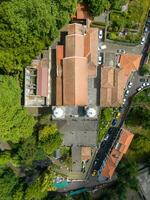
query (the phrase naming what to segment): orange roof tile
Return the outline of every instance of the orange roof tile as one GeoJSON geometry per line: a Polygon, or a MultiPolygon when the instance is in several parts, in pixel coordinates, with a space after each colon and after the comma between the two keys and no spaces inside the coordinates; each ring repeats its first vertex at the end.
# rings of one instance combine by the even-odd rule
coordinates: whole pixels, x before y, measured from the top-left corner
{"type": "Polygon", "coordinates": [[[56,48],[56,65],[60,65],[64,56],[64,46],[62,45],[57,45],[56,48]]]}
{"type": "Polygon", "coordinates": [[[86,61],[86,58],[84,57],[71,57],[67,58],[64,58],[63,61],[63,104],[66,105],[83,105],[83,106],[88,104],[88,80],[87,82],[88,73],[86,61]],[[82,73],[82,77],[81,75],[82,73]]]}
{"type": "Polygon", "coordinates": [[[125,129],[122,130],[119,140],[118,139],[118,143],[121,145],[118,147],[114,147],[111,151],[106,161],[106,163],[103,169],[102,170],[102,176],[106,177],[111,178],[120,160],[122,159],[123,155],[124,154],[126,153],[132,140],[134,135],[132,133],[125,129]]]}
{"type": "Polygon", "coordinates": [[[138,70],[140,64],[141,56],[142,55],[130,54],[122,54],[120,58],[120,63],[122,68],[123,66],[124,71],[124,75],[128,77],[130,77],[128,76],[132,73],[131,72],[138,70]]]}
{"type": "Polygon", "coordinates": [[[122,104],[123,100],[123,95],[125,86],[129,77],[131,73],[139,68],[141,57],[141,55],[127,54],[122,54],[120,58],[120,66],[119,68],[109,67],[103,67],[101,70],[101,83],[100,94],[101,92],[100,98],[101,106],[103,107],[107,107],[109,106],[114,107],[119,106],[122,104]],[[112,95],[111,100],[111,102],[107,99],[111,97],[109,96],[112,95]],[[108,92],[109,90],[109,94],[108,96],[108,92]],[[107,93],[106,91],[107,89],[107,93]]]}
{"type": "Polygon", "coordinates": [[[82,147],[81,150],[81,159],[85,161],[89,160],[91,157],[91,147],[82,147]]]}
{"type": "Polygon", "coordinates": [[[97,72],[96,66],[91,62],[90,62],[88,66],[88,76],[91,77],[95,77],[97,72]]]}
{"type": "Polygon", "coordinates": [[[78,3],[77,8],[75,16],[72,16],[72,18],[80,20],[84,20],[88,18],[91,19],[92,19],[92,17],[88,11],[88,6],[85,4],[81,4],[83,3],[79,4],[78,3]]]}
{"type": "MultiPolygon", "coordinates": [[[[68,34],[65,39],[65,53],[62,64],[62,72],[59,70],[57,65],[57,76],[62,75],[62,79],[63,81],[61,85],[61,80],[59,78],[56,82],[56,90],[56,95],[59,99],[59,103],[61,98],[61,97],[58,91],[62,92],[63,105],[76,105],[83,106],[88,105],[88,77],[97,75],[96,74],[97,53],[98,39],[98,30],[96,27],[95,29],[87,28],[81,24],[80,24],[74,23],[76,24],[69,24],[68,27],[68,34]],[[59,88],[62,87],[62,89],[59,88]]],[[[58,54],[59,55],[56,50],[56,55],[58,54]]],[[[62,56],[58,56],[61,57],[62,59],[62,56]]]]}
{"type": "Polygon", "coordinates": [[[118,106],[122,103],[123,99],[123,90],[125,86],[125,82],[123,78],[123,70],[120,68],[107,67],[103,67],[102,69],[101,67],[101,78],[100,99],[100,105],[103,107],[113,107],[118,106]]]}
{"type": "Polygon", "coordinates": [[[122,150],[123,153],[126,153],[132,140],[134,136],[131,132],[126,129],[124,129],[123,128],[122,133],[118,142],[124,145],[124,148],[122,150]]]}
{"type": "Polygon", "coordinates": [[[67,28],[68,30],[68,35],[75,34],[84,34],[85,30],[84,28],[83,30],[83,25],[81,24],[75,23],[71,23],[73,24],[69,24],[67,28]]]}
{"type": "Polygon", "coordinates": [[[48,69],[47,67],[43,67],[41,66],[37,68],[37,94],[41,96],[46,97],[48,96],[48,69]]]}
{"type": "Polygon", "coordinates": [[[68,35],[66,36],[66,40],[65,47],[66,45],[65,53],[65,57],[79,56],[82,57],[84,56],[84,36],[80,34],[71,34],[73,35],[68,35]]]}

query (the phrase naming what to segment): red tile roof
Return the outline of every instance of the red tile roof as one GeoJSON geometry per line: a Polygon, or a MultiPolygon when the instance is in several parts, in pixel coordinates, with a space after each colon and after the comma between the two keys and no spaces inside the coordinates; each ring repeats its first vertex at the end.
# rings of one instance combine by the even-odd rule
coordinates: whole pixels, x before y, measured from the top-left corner
{"type": "Polygon", "coordinates": [[[87,79],[88,73],[86,61],[86,58],[84,57],[71,57],[63,59],[63,105],[81,105],[83,106],[88,104],[88,83],[87,79]],[[81,75],[82,73],[82,77],[81,75]]]}
{"type": "Polygon", "coordinates": [[[118,106],[122,103],[123,95],[123,89],[125,85],[125,83],[123,75],[123,69],[119,68],[108,67],[104,67],[102,68],[101,69],[101,83],[100,94],[101,92],[100,99],[100,105],[103,107],[114,107],[118,106]]]}
{"type": "Polygon", "coordinates": [[[142,55],[126,54],[122,54],[120,58],[120,66],[119,68],[115,67],[105,67],[101,68],[101,83],[100,94],[101,92],[100,99],[100,105],[103,107],[114,107],[119,106],[121,105],[123,101],[123,97],[124,89],[126,85],[128,79],[132,72],[138,70],[140,64],[141,56],[142,55]]]}
{"type": "Polygon", "coordinates": [[[123,66],[124,71],[124,75],[128,77],[130,77],[128,76],[132,73],[131,72],[138,70],[140,64],[141,56],[142,55],[130,54],[122,54],[120,58],[120,64],[122,68],[123,66]]]}
{"type": "Polygon", "coordinates": [[[122,158],[123,156],[127,151],[132,140],[134,135],[129,131],[125,129],[123,129],[121,133],[120,137],[116,145],[112,150],[108,156],[107,161],[106,159],[106,163],[102,171],[102,176],[106,177],[111,178],[119,162],[122,158]]]}
{"type": "MultiPolygon", "coordinates": [[[[96,74],[97,57],[98,37],[98,30],[96,27],[95,29],[91,28],[87,28],[81,24],[75,24],[77,23],[73,24],[69,24],[68,27],[68,35],[66,36],[65,45],[65,54],[63,59],[62,68],[62,75],[61,80],[58,79],[58,89],[56,86],[56,95],[56,105],[60,104],[62,102],[62,105],[74,105],[83,106],[88,105],[88,77],[91,76],[95,76],[96,74]],[[62,87],[62,98],[59,94],[61,85],[62,87]],[[57,98],[60,98],[58,101],[57,98]],[[60,100],[61,98],[62,100],[61,102],[60,100]]],[[[58,57],[57,60],[59,60],[58,57]]],[[[57,52],[56,55],[57,57],[57,52]]],[[[56,75],[59,76],[58,74],[56,75]]],[[[58,69],[57,72],[58,73],[58,69]]]]}
{"type": "Polygon", "coordinates": [[[90,160],[91,156],[91,147],[82,147],[81,150],[81,160],[86,161],[90,160]]]}
{"type": "Polygon", "coordinates": [[[43,67],[41,66],[37,68],[37,94],[40,96],[47,97],[48,95],[48,69],[47,67],[43,67]]]}
{"type": "Polygon", "coordinates": [[[71,17],[74,19],[80,20],[84,20],[88,18],[91,19],[92,19],[92,17],[88,11],[88,6],[85,4],[79,4],[78,3],[76,12],[75,16],[71,17]]]}

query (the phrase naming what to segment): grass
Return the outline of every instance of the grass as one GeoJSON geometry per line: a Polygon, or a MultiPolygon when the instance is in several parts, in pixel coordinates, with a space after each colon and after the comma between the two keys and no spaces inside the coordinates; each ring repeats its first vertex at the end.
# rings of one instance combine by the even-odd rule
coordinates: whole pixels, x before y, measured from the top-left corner
{"type": "Polygon", "coordinates": [[[98,142],[99,142],[103,139],[107,132],[111,124],[112,119],[115,117],[118,111],[118,109],[116,108],[103,108],[100,113],[99,121],[98,132],[98,142]]]}
{"type": "Polygon", "coordinates": [[[110,24],[108,28],[108,37],[109,39],[121,41],[126,42],[135,43],[139,42],[145,23],[147,17],[148,9],[149,11],[150,2],[146,0],[131,0],[133,1],[129,1],[128,7],[128,11],[126,12],[119,12],[115,10],[112,10],[110,14],[110,24]],[[128,29],[127,34],[119,35],[119,32],[121,32],[125,29],[128,29]],[[136,33],[135,31],[136,29],[136,33]]]}

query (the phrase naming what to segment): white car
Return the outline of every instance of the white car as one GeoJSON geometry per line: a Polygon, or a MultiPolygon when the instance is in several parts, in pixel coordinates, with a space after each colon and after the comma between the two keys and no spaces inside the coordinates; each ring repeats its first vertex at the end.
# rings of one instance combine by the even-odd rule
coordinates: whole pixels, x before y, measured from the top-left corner
{"type": "Polygon", "coordinates": [[[102,39],[103,37],[103,31],[101,29],[99,32],[99,39],[102,39]]]}
{"type": "Polygon", "coordinates": [[[140,86],[137,90],[138,92],[142,90],[142,88],[140,86]]]}
{"type": "Polygon", "coordinates": [[[145,37],[143,37],[141,41],[141,45],[143,45],[145,41],[145,37]]]}
{"type": "Polygon", "coordinates": [[[131,88],[133,84],[134,83],[130,82],[128,84],[128,88],[131,88]]]}
{"type": "Polygon", "coordinates": [[[129,90],[126,90],[125,92],[125,96],[127,96],[129,94],[129,90]]]}
{"type": "Polygon", "coordinates": [[[100,64],[101,66],[102,62],[102,56],[99,56],[98,59],[98,64],[100,64]]]}
{"type": "Polygon", "coordinates": [[[147,86],[147,83],[143,83],[142,85],[143,87],[147,86]]]}
{"type": "Polygon", "coordinates": [[[150,83],[146,83],[146,86],[149,86],[150,84],[150,83]]]}
{"type": "Polygon", "coordinates": [[[108,47],[105,45],[101,45],[100,48],[102,50],[106,49],[108,47]]]}
{"type": "Polygon", "coordinates": [[[105,142],[109,137],[109,135],[106,135],[104,138],[105,142]]]}
{"type": "Polygon", "coordinates": [[[148,31],[148,27],[146,26],[144,30],[145,33],[149,32],[148,31]]]}

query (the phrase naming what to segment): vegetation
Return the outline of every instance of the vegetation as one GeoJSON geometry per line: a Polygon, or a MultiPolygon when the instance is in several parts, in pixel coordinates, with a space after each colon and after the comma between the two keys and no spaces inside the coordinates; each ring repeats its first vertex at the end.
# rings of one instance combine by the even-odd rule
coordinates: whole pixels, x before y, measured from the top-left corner
{"type": "Polygon", "coordinates": [[[150,61],[148,64],[144,64],[141,69],[140,72],[140,73],[142,76],[146,75],[150,75],[150,61]]]}
{"type": "Polygon", "coordinates": [[[135,134],[134,139],[131,145],[131,149],[128,154],[129,157],[133,160],[139,161],[140,160],[145,160],[150,152],[150,138],[149,134],[150,126],[150,120],[149,122],[150,116],[150,98],[149,93],[150,95],[150,89],[146,89],[138,94],[134,97],[130,112],[126,121],[126,126],[131,129],[131,131],[135,134]]]}
{"type": "Polygon", "coordinates": [[[1,132],[0,136],[0,140],[10,141],[14,143],[18,143],[19,141],[28,137],[32,135],[33,129],[36,122],[35,121],[32,116],[30,116],[26,110],[20,105],[21,96],[21,92],[19,86],[17,78],[15,77],[4,76],[0,75],[0,132],[1,132]]]}
{"type": "Polygon", "coordinates": [[[51,155],[54,151],[55,150],[60,146],[62,142],[61,137],[58,131],[56,131],[57,129],[54,131],[54,129],[53,125],[49,126],[45,126],[43,130],[41,132],[40,130],[39,139],[39,145],[44,151],[47,155],[51,155]]]}
{"type": "Polygon", "coordinates": [[[13,172],[6,168],[0,170],[0,183],[2,187],[0,189],[1,194],[0,199],[1,200],[20,200],[24,199],[27,200],[31,200],[35,199],[36,200],[40,200],[47,196],[48,192],[48,187],[53,187],[53,179],[56,175],[56,174],[51,168],[45,171],[41,174],[36,177],[31,183],[26,183],[23,178],[19,178],[14,175],[13,172]]]}
{"type": "Polygon", "coordinates": [[[110,127],[111,122],[114,117],[115,117],[117,110],[118,109],[113,108],[115,109],[111,108],[103,108],[100,113],[99,122],[99,129],[98,127],[99,132],[98,137],[98,141],[101,141],[104,137],[110,127]]]}
{"type": "Polygon", "coordinates": [[[116,10],[121,10],[122,8],[122,6],[126,5],[127,2],[128,4],[128,0],[111,0],[111,9],[116,10]]]}
{"type": "Polygon", "coordinates": [[[76,4],[76,0],[55,0],[51,1],[45,0],[33,0],[25,1],[16,0],[12,1],[3,1],[0,5],[0,58],[0,68],[3,73],[14,73],[22,70],[26,66],[30,64],[32,59],[41,52],[41,50],[50,45],[53,40],[58,36],[58,30],[66,23],[70,21],[70,16],[75,12],[76,4]]]}
{"type": "Polygon", "coordinates": [[[105,188],[102,192],[100,196],[100,199],[103,200],[108,200],[106,199],[112,200],[116,199],[117,200],[126,200],[127,198],[127,190],[130,188],[136,191],[138,186],[137,175],[138,174],[137,167],[136,163],[126,158],[120,162],[117,168],[117,173],[118,179],[110,186],[105,188]]]}
{"type": "Polygon", "coordinates": [[[150,3],[146,0],[140,1],[142,0],[135,0],[131,1],[119,0],[120,1],[115,1],[111,4],[111,8],[113,9],[110,14],[110,24],[108,28],[108,38],[113,40],[124,41],[122,42],[138,43],[141,37],[141,33],[143,29],[144,25],[147,15],[147,13],[149,9],[150,3]],[[121,8],[123,4],[124,6],[126,2],[128,2],[128,6],[126,11],[121,11],[121,8]]]}
{"type": "Polygon", "coordinates": [[[104,0],[106,1],[101,0],[97,1],[98,0],[85,0],[85,3],[88,3],[89,9],[93,16],[98,16],[99,15],[104,11],[110,8],[110,4],[109,0],[104,0]]]}

